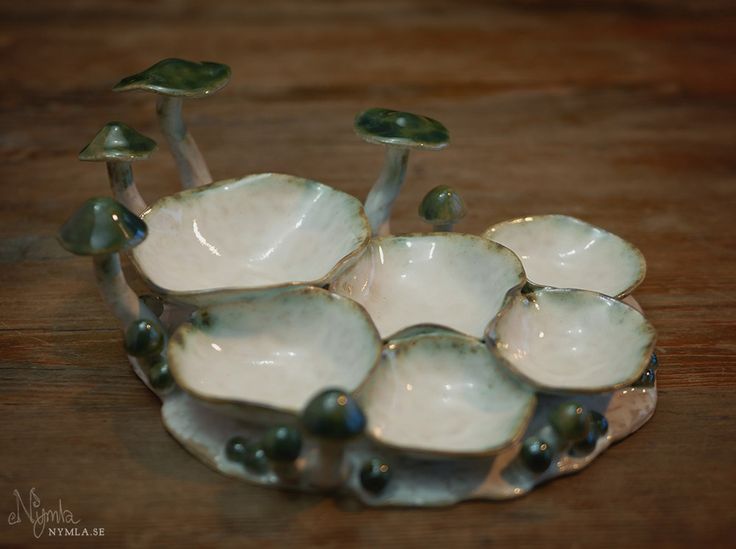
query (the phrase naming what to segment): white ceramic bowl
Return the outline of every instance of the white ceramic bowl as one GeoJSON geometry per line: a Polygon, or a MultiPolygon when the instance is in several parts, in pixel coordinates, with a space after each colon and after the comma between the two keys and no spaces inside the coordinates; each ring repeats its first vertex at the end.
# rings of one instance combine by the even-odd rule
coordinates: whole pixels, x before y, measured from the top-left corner
{"type": "Polygon", "coordinates": [[[199,306],[237,298],[249,293],[300,285],[323,286],[355,259],[368,243],[370,228],[361,204],[354,197],[317,182],[282,174],[259,174],[184,191],[158,201],[142,215],[149,228],[148,238],[132,252],[134,262],[151,287],[169,301],[199,306]]]}
{"type": "Polygon", "coordinates": [[[503,449],[521,436],[534,410],[535,398],[534,391],[511,376],[479,340],[454,332],[438,329],[412,337],[402,337],[388,342],[379,365],[356,393],[368,417],[367,433],[380,443],[415,453],[438,453],[446,455],[487,455],[503,449]]]}
{"type": "Polygon", "coordinates": [[[605,392],[630,385],[639,378],[648,365],[656,337],[654,329],[639,311],[615,299],[590,291],[564,289],[541,289],[511,298],[488,329],[486,343],[510,370],[543,391],[577,393],[605,392]]]}
{"type": "Polygon", "coordinates": [[[620,298],[630,293],[644,279],[646,268],[644,257],[638,249],[616,235],[575,218],[563,215],[537,215],[500,223],[489,228],[483,236],[509,248],[519,255],[531,286],[585,289],[620,298]]]}
{"type": "Polygon", "coordinates": [[[482,337],[485,327],[500,309],[507,294],[521,287],[526,282],[521,262],[510,250],[486,239],[471,235],[456,233],[430,233],[401,236],[381,237],[372,240],[367,250],[356,263],[335,279],[331,286],[332,290],[355,300],[366,308],[384,338],[411,325],[430,323],[448,327],[475,337],[482,337]]]}
{"type": "Polygon", "coordinates": [[[314,394],[327,387],[335,386],[351,391],[358,387],[380,358],[381,341],[375,328],[365,311],[353,301],[317,288],[299,288],[268,296],[261,296],[200,309],[194,316],[192,322],[181,325],[171,337],[167,351],[170,368],[178,385],[193,396],[212,403],[226,404],[237,413],[255,408],[298,414],[314,394]]]}

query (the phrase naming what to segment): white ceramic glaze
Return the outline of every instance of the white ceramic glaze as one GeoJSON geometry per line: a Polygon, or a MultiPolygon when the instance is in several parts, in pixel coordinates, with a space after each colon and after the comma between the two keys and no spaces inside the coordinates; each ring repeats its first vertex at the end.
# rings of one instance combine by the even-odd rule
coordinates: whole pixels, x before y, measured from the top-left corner
{"type": "Polygon", "coordinates": [[[508,292],[525,284],[523,268],[517,257],[505,247],[476,236],[457,233],[430,233],[372,239],[368,249],[352,267],[335,279],[331,286],[332,290],[355,300],[366,308],[384,338],[409,326],[428,323],[442,325],[476,337],[482,337],[484,328],[500,309],[508,292]]]}
{"type": "Polygon", "coordinates": [[[541,289],[511,298],[494,321],[489,326],[486,340],[489,347],[513,371],[543,390],[574,392],[602,392],[629,385],[639,378],[649,362],[656,338],[654,329],[637,310],[619,301],[595,292],[564,289],[541,289]]]}
{"type": "Polygon", "coordinates": [[[389,342],[384,350],[381,362],[357,393],[357,397],[369,419],[367,431],[375,440],[405,451],[442,453],[446,455],[490,454],[507,446],[523,432],[534,408],[535,399],[533,391],[509,375],[483,344],[474,338],[448,331],[437,331],[389,342]]]}
{"type": "Polygon", "coordinates": [[[314,394],[327,387],[340,387],[350,391],[358,386],[377,362],[380,354],[381,342],[373,324],[364,310],[352,301],[318,288],[300,288],[273,295],[200,309],[194,316],[192,322],[181,325],[172,336],[168,348],[168,358],[171,371],[178,385],[196,397],[206,401],[231,404],[230,409],[243,409],[251,406],[297,414],[314,394]]]}
{"type": "Polygon", "coordinates": [[[530,283],[537,286],[585,289],[616,297],[622,297],[630,293],[644,279],[646,268],[645,260],[637,248],[616,235],[575,218],[563,215],[537,215],[500,223],[489,228],[483,236],[510,248],[521,258],[530,283]]]}
{"type": "Polygon", "coordinates": [[[133,252],[133,261],[154,290],[170,301],[200,306],[237,298],[252,292],[295,285],[325,285],[354,259],[366,245],[370,236],[370,228],[360,203],[354,197],[317,182],[282,174],[259,174],[181,192],[158,201],[142,215],[149,228],[149,238],[133,252]]]}

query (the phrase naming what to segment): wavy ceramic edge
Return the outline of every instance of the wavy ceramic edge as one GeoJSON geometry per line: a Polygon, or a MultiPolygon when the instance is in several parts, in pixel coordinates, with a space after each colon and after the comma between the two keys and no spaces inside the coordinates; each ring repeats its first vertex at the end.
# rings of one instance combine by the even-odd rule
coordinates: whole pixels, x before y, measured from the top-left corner
{"type": "Polygon", "coordinates": [[[347,197],[347,203],[354,203],[357,207],[355,213],[362,223],[362,239],[355,249],[343,257],[324,275],[318,279],[309,281],[298,281],[260,286],[240,287],[222,287],[199,290],[169,290],[158,285],[144,272],[133,251],[130,255],[131,260],[140,275],[153,292],[170,301],[184,305],[203,305],[199,298],[212,296],[214,304],[229,301],[233,298],[245,297],[249,294],[304,287],[320,287],[328,285],[348,267],[359,258],[368,246],[371,239],[370,225],[361,202],[353,196],[323,183],[293,175],[269,172],[250,174],[240,178],[225,179],[202,186],[184,190],[161,198],[139,215],[143,220],[155,210],[170,201],[178,201],[189,196],[217,190],[222,187],[235,183],[246,185],[252,184],[257,177],[272,176],[294,178],[298,179],[289,183],[303,187],[320,186],[347,197]]]}
{"type": "MultiPolygon", "coordinates": [[[[476,451],[455,451],[416,447],[391,443],[373,435],[367,428],[364,436],[376,444],[396,451],[405,452],[413,455],[458,458],[488,457],[498,454],[521,440],[535,412],[538,399],[533,386],[528,386],[524,379],[513,375],[507,371],[502,373],[526,390],[530,392],[531,396],[524,413],[521,417],[512,437],[505,443],[476,451]]],[[[396,347],[414,345],[418,341],[424,339],[462,339],[467,344],[480,347],[485,347],[482,340],[450,328],[434,324],[418,324],[401,330],[395,333],[399,336],[395,339],[387,339],[378,363],[374,366],[361,383],[353,392],[360,403],[360,394],[369,380],[381,365],[384,352],[389,351],[393,352],[396,347]],[[401,332],[426,327],[435,331],[412,335],[400,336],[401,332]]],[[[496,358],[494,353],[490,353],[492,359],[496,358]]],[[[369,423],[371,417],[366,413],[369,423]]],[[[505,366],[498,364],[501,368],[505,366]]]]}
{"type": "MultiPolygon", "coordinates": [[[[519,269],[517,274],[521,280],[507,291],[503,298],[501,309],[505,307],[506,303],[510,296],[514,295],[522,289],[528,282],[525,270],[519,257],[509,248],[499,243],[471,233],[447,232],[412,232],[403,234],[372,237],[366,248],[376,242],[386,241],[394,239],[422,237],[425,236],[438,236],[442,238],[466,238],[477,239],[485,244],[491,243],[497,252],[508,253],[510,258],[518,265],[519,269]]],[[[430,327],[460,334],[482,341],[485,337],[476,337],[446,325],[432,322],[426,322],[409,325],[396,331],[383,338],[383,342],[387,342],[394,338],[398,338],[402,332],[418,327],[430,327]]],[[[336,281],[334,280],[329,283],[329,290],[350,299],[354,298],[335,291],[333,287],[336,281]]],[[[344,271],[334,278],[338,278],[344,274],[344,271]]],[[[485,329],[483,333],[485,336],[485,329]]]]}
{"type": "Polygon", "coordinates": [[[595,394],[611,392],[631,386],[639,379],[648,366],[656,344],[657,336],[655,328],[638,309],[618,299],[599,292],[588,290],[565,288],[542,287],[526,294],[521,293],[516,296],[508,296],[501,309],[486,327],[484,341],[489,350],[512,375],[530,385],[538,392],[573,395],[578,394],[595,394]],[[551,386],[540,383],[521,372],[516,366],[505,358],[497,349],[497,343],[502,340],[497,339],[496,328],[498,322],[502,317],[513,305],[516,297],[528,300],[528,296],[539,292],[562,293],[570,294],[582,292],[610,301],[632,310],[643,320],[643,326],[650,336],[647,351],[643,355],[642,361],[636,373],[623,381],[611,385],[607,385],[591,388],[563,388],[551,386]]]}
{"type": "MultiPolygon", "coordinates": [[[[249,409],[288,415],[296,417],[303,411],[300,407],[284,407],[242,399],[222,398],[202,393],[188,385],[185,381],[185,377],[178,371],[177,362],[169,357],[168,363],[172,375],[177,385],[186,393],[198,400],[212,404],[230,406],[242,410],[249,409]]],[[[278,294],[278,297],[306,294],[314,294],[326,299],[339,301],[352,308],[366,319],[373,339],[376,344],[376,354],[373,364],[357,386],[353,388],[345,387],[347,391],[351,393],[365,381],[373,372],[380,362],[383,349],[382,341],[376,327],[367,311],[358,303],[348,298],[321,288],[308,286],[290,289],[278,294]]],[[[251,301],[268,300],[277,296],[271,295],[265,296],[255,296],[234,302],[216,304],[198,309],[198,313],[212,308],[227,307],[231,308],[244,307],[251,301]]],[[[190,332],[197,329],[191,320],[179,325],[171,336],[169,345],[180,344],[176,342],[185,338],[185,332],[190,332]]]]}
{"type": "MultiPolygon", "coordinates": [[[[620,300],[631,294],[644,280],[647,272],[646,260],[642,252],[630,242],[614,233],[575,217],[562,214],[541,214],[539,215],[522,216],[518,218],[502,221],[491,226],[481,233],[481,238],[486,238],[495,242],[489,235],[491,231],[499,227],[524,222],[528,222],[529,218],[552,218],[563,219],[577,224],[581,224],[596,230],[601,231],[618,239],[635,255],[638,260],[640,268],[638,277],[624,290],[613,296],[607,296],[620,300]]],[[[595,291],[581,288],[563,288],[537,283],[529,279],[528,280],[529,285],[536,289],[579,289],[587,291],[595,291]]]]}

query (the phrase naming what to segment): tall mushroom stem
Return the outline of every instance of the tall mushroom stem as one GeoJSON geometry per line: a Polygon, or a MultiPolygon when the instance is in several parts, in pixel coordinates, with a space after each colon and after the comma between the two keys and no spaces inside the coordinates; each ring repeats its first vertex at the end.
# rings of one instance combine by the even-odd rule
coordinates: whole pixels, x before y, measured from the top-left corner
{"type": "Polygon", "coordinates": [[[139,215],[147,209],[147,205],[136,187],[130,161],[109,161],[106,163],[110,184],[115,198],[135,214],[139,215]]]}
{"type": "Polygon", "coordinates": [[[182,97],[159,96],[157,102],[157,113],[161,130],[166,138],[180,174],[182,186],[187,189],[205,185],[212,182],[212,178],[203,156],[186,126],[182,116],[182,105],[183,101],[182,97]]]}
{"type": "Polygon", "coordinates": [[[392,207],[401,189],[405,177],[409,153],[409,148],[387,145],[385,159],[381,173],[371,189],[365,201],[365,209],[374,235],[384,236],[390,234],[390,216],[392,207]]]}
{"type": "Polygon", "coordinates": [[[341,486],[349,474],[349,470],[344,459],[344,441],[324,440],[318,440],[318,460],[311,469],[308,481],[310,485],[323,490],[329,490],[337,488],[341,486]]]}
{"type": "Polygon", "coordinates": [[[96,281],[104,299],[121,324],[123,331],[127,328],[131,322],[140,319],[150,320],[158,323],[157,317],[138,297],[128,284],[122,270],[119,253],[93,256],[96,281]]]}

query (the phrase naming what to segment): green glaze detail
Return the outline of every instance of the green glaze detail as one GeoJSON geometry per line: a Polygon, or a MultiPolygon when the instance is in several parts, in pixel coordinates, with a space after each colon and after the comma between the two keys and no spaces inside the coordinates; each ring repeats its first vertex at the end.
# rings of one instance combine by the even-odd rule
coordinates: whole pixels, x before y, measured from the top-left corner
{"type": "Polygon", "coordinates": [[[163,300],[159,297],[155,295],[151,294],[144,294],[140,298],[143,302],[157,317],[161,317],[164,311],[164,304],[163,300]]]}
{"type": "Polygon", "coordinates": [[[354,124],[354,129],[359,136],[368,142],[414,148],[439,149],[443,148],[449,144],[449,132],[440,122],[430,118],[410,113],[380,108],[371,108],[357,115],[354,124]]]}
{"type": "Polygon", "coordinates": [[[132,128],[120,122],[110,122],[101,129],[92,140],[79,154],[78,158],[83,161],[133,161],[148,158],[157,148],[156,142],[132,128]]]}
{"type": "Polygon", "coordinates": [[[570,454],[577,457],[581,457],[589,454],[595,450],[599,436],[598,432],[594,429],[591,429],[583,439],[576,442],[570,450],[570,454]]]}
{"type": "Polygon", "coordinates": [[[560,405],[553,411],[550,417],[550,422],[555,431],[562,437],[569,441],[578,441],[585,438],[590,430],[591,422],[591,416],[583,406],[573,402],[568,402],[560,405]]]}
{"type": "Polygon", "coordinates": [[[656,352],[653,352],[650,358],[649,367],[650,369],[655,370],[659,367],[658,358],[656,352]]]}
{"type": "Polygon", "coordinates": [[[364,431],[366,424],[366,417],[357,402],[345,391],[338,389],[327,389],[311,399],[302,414],[302,422],[307,431],[316,436],[331,439],[346,439],[360,434],[364,431]]]}
{"type": "Polygon", "coordinates": [[[243,457],[242,462],[246,468],[255,474],[264,474],[268,469],[268,458],[262,446],[252,442],[246,445],[245,449],[245,453],[243,457]]]}
{"type": "Polygon", "coordinates": [[[609,426],[607,418],[602,414],[595,411],[591,411],[590,413],[592,429],[596,431],[599,436],[603,436],[608,432],[609,426]]]}
{"type": "Polygon", "coordinates": [[[237,437],[237,436],[230,439],[226,444],[225,451],[227,458],[232,461],[239,462],[244,462],[246,454],[247,440],[242,437],[237,437]]]}
{"type": "Polygon", "coordinates": [[[656,379],[656,374],[654,369],[648,367],[641,376],[633,385],[636,387],[653,387],[655,383],[656,379]]]}
{"type": "Polygon", "coordinates": [[[226,65],[212,62],[195,62],[174,58],[170,58],[161,61],[141,72],[124,78],[113,87],[113,91],[143,90],[178,97],[200,97],[212,94],[222,88],[228,83],[231,74],[230,67],[226,65]]]}
{"type": "Polygon", "coordinates": [[[441,185],[434,188],[427,193],[419,206],[418,211],[420,217],[425,221],[433,225],[454,224],[467,215],[467,208],[461,196],[453,189],[446,185],[441,185]]]}
{"type": "Polygon", "coordinates": [[[551,464],[553,459],[553,451],[549,443],[541,439],[534,437],[530,437],[524,441],[520,452],[521,460],[528,469],[536,473],[541,473],[547,470],[551,464]]]}
{"type": "Polygon", "coordinates": [[[291,462],[298,458],[301,451],[302,443],[302,438],[300,433],[296,428],[285,426],[272,427],[265,433],[261,444],[266,456],[271,460],[278,462],[291,462]]]}
{"type": "Polygon", "coordinates": [[[163,349],[165,341],[165,337],[160,325],[145,319],[139,319],[131,323],[126,330],[124,340],[124,346],[127,354],[137,357],[141,357],[155,355],[159,354],[163,349]]]}
{"type": "Polygon", "coordinates": [[[383,491],[390,480],[392,476],[392,470],[389,464],[385,460],[378,458],[371,458],[362,465],[360,472],[360,478],[361,484],[365,490],[373,494],[377,494],[383,491]]]}
{"type": "Polygon", "coordinates": [[[61,245],[68,251],[77,255],[107,255],[134,247],[144,240],[147,234],[147,228],[145,222],[112,198],[100,197],[87,200],[62,226],[58,234],[58,239],[61,245]]]}
{"type": "Polygon", "coordinates": [[[164,391],[172,387],[174,383],[174,380],[169,369],[168,364],[164,361],[160,361],[153,365],[149,370],[149,382],[153,388],[160,391],[164,391]]]}

